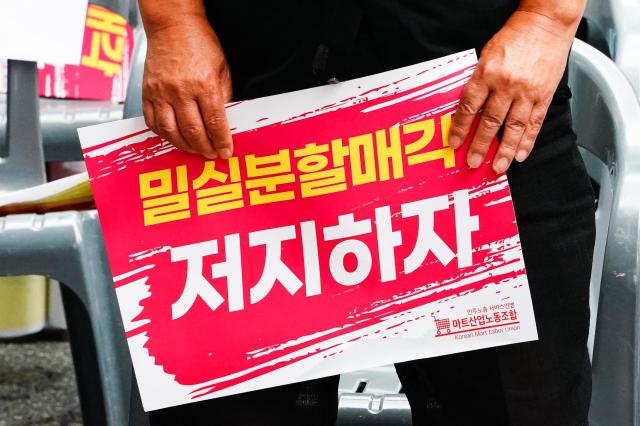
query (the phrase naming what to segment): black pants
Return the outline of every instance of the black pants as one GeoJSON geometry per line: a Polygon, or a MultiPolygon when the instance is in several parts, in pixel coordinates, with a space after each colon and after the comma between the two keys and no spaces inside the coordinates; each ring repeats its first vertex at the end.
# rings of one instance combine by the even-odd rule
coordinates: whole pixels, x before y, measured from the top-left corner
{"type": "Polygon", "coordinates": [[[337,390],[339,377],[335,376],[316,380],[293,384],[180,406],[150,412],[150,426],[315,426],[333,426],[336,420],[338,400],[337,390]]]}

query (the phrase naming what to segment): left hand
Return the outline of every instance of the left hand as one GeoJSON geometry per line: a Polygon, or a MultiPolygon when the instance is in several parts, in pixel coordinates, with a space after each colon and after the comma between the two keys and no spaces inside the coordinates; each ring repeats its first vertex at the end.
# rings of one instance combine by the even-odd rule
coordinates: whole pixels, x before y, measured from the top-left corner
{"type": "Polygon", "coordinates": [[[520,162],[524,161],[530,154],[557,86],[564,72],[576,28],[567,28],[547,16],[533,12],[517,11],[509,19],[505,25],[483,48],[477,67],[465,88],[450,128],[449,143],[455,150],[461,146],[471,129],[475,116],[480,114],[479,124],[468,151],[467,160],[469,167],[476,168],[483,163],[490,146],[499,129],[504,125],[504,131],[501,142],[493,161],[493,168],[496,173],[502,173],[507,170],[514,158],[520,162]]]}

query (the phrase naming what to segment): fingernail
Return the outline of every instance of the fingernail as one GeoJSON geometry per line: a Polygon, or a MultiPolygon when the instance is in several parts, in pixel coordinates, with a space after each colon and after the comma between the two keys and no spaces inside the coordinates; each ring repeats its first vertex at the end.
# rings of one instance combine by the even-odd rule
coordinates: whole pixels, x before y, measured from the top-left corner
{"type": "Polygon", "coordinates": [[[518,162],[523,162],[528,156],[528,152],[525,150],[519,150],[516,154],[516,156],[515,157],[518,162]]]}
{"type": "Polygon", "coordinates": [[[226,148],[219,150],[220,156],[221,158],[227,160],[225,159],[229,159],[232,155],[232,151],[230,149],[226,148]]]}
{"type": "Polygon", "coordinates": [[[217,152],[212,152],[214,153],[210,153],[206,154],[206,158],[210,160],[214,160],[218,158],[218,156],[217,152]]]}
{"type": "Polygon", "coordinates": [[[459,146],[461,142],[459,137],[454,135],[450,135],[448,140],[449,146],[450,146],[454,149],[457,149],[459,146]]]}
{"type": "Polygon", "coordinates": [[[503,157],[499,159],[494,163],[494,168],[495,172],[499,174],[505,172],[509,165],[509,161],[505,158],[503,157]]]}
{"type": "Polygon", "coordinates": [[[468,164],[470,168],[475,168],[479,167],[482,164],[483,158],[482,154],[475,153],[470,156],[468,160],[468,164]]]}

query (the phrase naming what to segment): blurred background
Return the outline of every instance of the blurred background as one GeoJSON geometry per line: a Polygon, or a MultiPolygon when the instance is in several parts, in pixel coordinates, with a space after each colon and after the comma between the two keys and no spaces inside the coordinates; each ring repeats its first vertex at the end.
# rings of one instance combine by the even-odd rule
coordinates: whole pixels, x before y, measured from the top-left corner
{"type": "MultiPolygon", "coordinates": [[[[37,425],[144,425],[147,419],[140,407],[100,231],[86,178],[76,128],[141,114],[141,80],[146,44],[135,0],[94,0],[86,6],[80,63],[52,63],[26,58],[0,58],[0,426],[37,425]]],[[[598,197],[596,246],[591,283],[592,320],[589,345],[595,374],[590,424],[606,426],[640,425],[640,341],[637,330],[640,318],[637,307],[639,278],[640,172],[640,0],[590,0],[570,58],[570,78],[573,94],[574,125],[585,162],[598,197]]],[[[392,366],[342,375],[340,387],[339,425],[411,425],[409,408],[392,366]]],[[[0,14],[7,14],[12,2],[2,2],[0,14]]],[[[0,43],[21,43],[20,39],[3,37],[0,43]]]]}

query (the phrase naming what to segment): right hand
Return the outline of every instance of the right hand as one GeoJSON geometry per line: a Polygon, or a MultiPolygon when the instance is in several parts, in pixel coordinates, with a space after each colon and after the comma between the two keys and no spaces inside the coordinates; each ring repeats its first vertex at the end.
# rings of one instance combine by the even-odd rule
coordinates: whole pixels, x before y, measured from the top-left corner
{"type": "Polygon", "coordinates": [[[213,30],[205,19],[194,19],[183,25],[164,28],[147,34],[148,46],[145,64],[142,91],[143,111],[146,124],[153,131],[170,142],[178,148],[188,152],[200,154],[210,159],[220,158],[227,159],[233,155],[233,144],[226,117],[224,103],[232,100],[232,88],[230,72],[225,56],[219,41],[213,30]]]}

